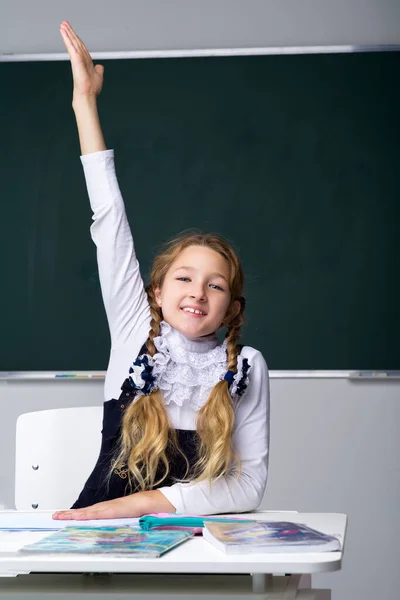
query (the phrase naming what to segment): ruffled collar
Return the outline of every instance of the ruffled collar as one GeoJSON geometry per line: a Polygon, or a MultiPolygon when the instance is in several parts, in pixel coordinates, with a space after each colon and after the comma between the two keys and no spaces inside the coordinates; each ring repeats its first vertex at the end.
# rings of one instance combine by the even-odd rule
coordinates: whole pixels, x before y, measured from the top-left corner
{"type": "Polygon", "coordinates": [[[165,356],[168,355],[170,359],[181,364],[192,362],[199,365],[207,364],[214,359],[226,362],[226,342],[220,345],[216,334],[195,338],[188,338],[164,321],[162,321],[160,335],[154,338],[153,342],[158,352],[154,357],[155,363],[162,358],[158,354],[165,356]]]}
{"type": "Polygon", "coordinates": [[[206,401],[213,386],[224,377],[227,365],[226,342],[219,344],[218,339],[215,334],[198,338],[188,338],[165,322],[161,322],[161,335],[154,338],[153,342],[158,352],[153,356],[154,364],[153,373],[167,405],[172,401],[180,406],[187,402],[194,410],[199,410],[206,401]]]}
{"type": "Polygon", "coordinates": [[[237,373],[227,372],[227,358],[226,341],[220,344],[215,334],[198,338],[188,338],[163,321],[161,325],[160,335],[152,339],[157,351],[152,358],[146,354],[140,355],[132,365],[129,378],[132,387],[137,390],[139,394],[148,394],[158,387],[162,392],[166,406],[172,402],[179,406],[187,404],[197,411],[206,403],[212,388],[229,374],[232,376],[228,378],[232,398],[239,398],[244,392],[247,386],[250,367],[246,359],[239,355],[237,365],[237,373]]]}

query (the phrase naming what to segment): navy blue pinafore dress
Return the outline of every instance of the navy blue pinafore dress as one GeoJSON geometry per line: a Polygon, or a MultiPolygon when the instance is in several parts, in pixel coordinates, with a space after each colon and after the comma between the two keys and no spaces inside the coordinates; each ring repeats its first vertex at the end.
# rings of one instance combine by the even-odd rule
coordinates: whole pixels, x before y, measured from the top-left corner
{"type": "MultiPolygon", "coordinates": [[[[115,499],[139,491],[139,488],[129,484],[128,472],[126,467],[114,468],[110,477],[111,466],[116,455],[120,437],[123,416],[126,409],[134,399],[137,393],[127,377],[122,386],[120,398],[104,402],[103,415],[102,438],[100,453],[95,466],[78,498],[71,508],[83,508],[99,502],[115,499]]],[[[198,457],[199,436],[195,430],[178,430],[176,432],[179,447],[189,463],[189,473],[187,473],[187,464],[182,455],[167,448],[166,453],[170,469],[167,477],[156,487],[169,486],[185,477],[189,477],[198,457]]],[[[139,354],[143,354],[148,350],[144,347],[139,354]]],[[[157,478],[161,473],[157,473],[157,478]]]]}

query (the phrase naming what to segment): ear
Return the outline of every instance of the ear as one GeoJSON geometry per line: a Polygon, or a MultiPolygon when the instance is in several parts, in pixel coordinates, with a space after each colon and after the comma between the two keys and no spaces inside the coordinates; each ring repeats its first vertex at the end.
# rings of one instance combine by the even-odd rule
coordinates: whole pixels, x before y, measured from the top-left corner
{"type": "Polygon", "coordinates": [[[226,314],[223,322],[220,326],[227,326],[239,313],[241,309],[241,304],[239,300],[235,300],[230,306],[226,314]]]}
{"type": "Polygon", "coordinates": [[[154,293],[155,299],[159,307],[161,307],[161,288],[157,287],[152,289],[154,293]]]}
{"type": "Polygon", "coordinates": [[[240,312],[241,308],[241,304],[239,300],[235,300],[232,305],[230,312],[232,317],[230,318],[234,319],[240,312]]]}

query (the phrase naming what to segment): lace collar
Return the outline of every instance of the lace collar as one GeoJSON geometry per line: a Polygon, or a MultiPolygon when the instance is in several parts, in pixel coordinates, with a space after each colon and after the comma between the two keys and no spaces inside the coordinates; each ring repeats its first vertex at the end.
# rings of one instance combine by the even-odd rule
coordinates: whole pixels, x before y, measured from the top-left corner
{"type": "Polygon", "coordinates": [[[153,357],[154,363],[153,373],[160,389],[163,393],[166,405],[172,401],[180,406],[188,402],[193,409],[199,410],[206,401],[213,386],[219,381],[223,379],[226,372],[227,365],[226,342],[220,344],[215,334],[199,338],[188,338],[163,321],[161,325],[161,335],[153,339],[157,352],[153,357]]]}
{"type": "Polygon", "coordinates": [[[197,411],[205,404],[213,387],[223,379],[227,380],[232,398],[239,399],[246,390],[248,383],[248,374],[251,368],[246,358],[239,355],[237,359],[237,372],[227,371],[227,362],[226,341],[220,344],[215,334],[198,338],[188,338],[164,321],[161,324],[161,332],[153,341],[157,351],[153,357],[143,353],[136,359],[130,368],[129,380],[131,387],[141,394],[147,395],[158,388],[162,391],[166,406],[172,402],[179,406],[187,404],[197,411]]]}
{"type": "Polygon", "coordinates": [[[162,356],[167,356],[173,361],[182,364],[186,363],[196,365],[200,368],[210,364],[212,360],[226,361],[226,342],[220,345],[216,334],[211,334],[207,336],[195,338],[188,338],[164,321],[161,321],[161,334],[153,339],[158,352],[154,356],[155,363],[162,359],[162,356]]]}

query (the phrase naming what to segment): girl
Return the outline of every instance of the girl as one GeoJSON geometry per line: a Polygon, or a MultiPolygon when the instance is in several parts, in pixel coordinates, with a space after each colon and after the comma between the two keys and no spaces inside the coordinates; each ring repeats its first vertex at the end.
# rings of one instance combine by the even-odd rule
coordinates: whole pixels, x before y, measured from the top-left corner
{"type": "Polygon", "coordinates": [[[232,248],[218,236],[194,234],[181,237],[171,242],[155,260],[149,285],[144,288],[114,168],[113,151],[106,149],[97,111],[97,98],[102,88],[104,67],[93,63],[85,46],[66,21],[59,27],[71,61],[74,82],[73,105],[77,123],[87,186],[93,212],[92,237],[96,245],[102,293],[111,335],[111,354],[106,379],[102,443],[99,460],[72,509],[54,513],[54,519],[80,519],[136,517],[149,513],[170,512],[209,514],[255,510],[261,502],[266,484],[269,441],[269,386],[267,366],[260,352],[252,348],[238,346],[245,302],[242,296],[243,276],[239,261],[232,248]],[[222,326],[227,328],[226,340],[221,345],[214,333],[222,326]]]}

